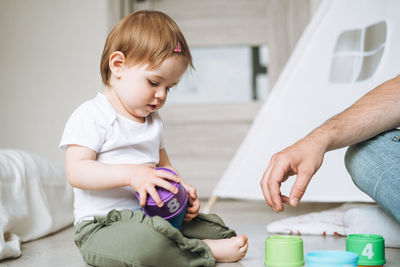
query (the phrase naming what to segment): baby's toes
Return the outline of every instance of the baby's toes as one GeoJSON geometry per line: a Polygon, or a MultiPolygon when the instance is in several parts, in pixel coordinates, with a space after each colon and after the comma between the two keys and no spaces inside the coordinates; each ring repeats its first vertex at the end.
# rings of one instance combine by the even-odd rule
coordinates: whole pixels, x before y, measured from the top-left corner
{"type": "Polygon", "coordinates": [[[244,235],[239,235],[241,236],[237,236],[238,243],[239,247],[242,247],[246,245],[248,241],[248,237],[244,235]]]}
{"type": "Polygon", "coordinates": [[[242,247],[241,246],[239,250],[241,254],[242,252],[243,255],[246,254],[246,253],[248,249],[248,242],[246,242],[242,247]]]}

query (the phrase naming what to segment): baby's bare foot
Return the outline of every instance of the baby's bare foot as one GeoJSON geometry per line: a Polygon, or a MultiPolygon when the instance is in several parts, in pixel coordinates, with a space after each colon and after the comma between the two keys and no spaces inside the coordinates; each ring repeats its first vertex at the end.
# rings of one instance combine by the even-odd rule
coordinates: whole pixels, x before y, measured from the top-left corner
{"type": "Polygon", "coordinates": [[[227,239],[221,239],[217,240],[207,239],[203,240],[209,247],[211,251],[217,262],[234,262],[238,261],[244,257],[247,251],[248,247],[248,238],[244,235],[239,235],[241,236],[234,237],[227,239]]]}

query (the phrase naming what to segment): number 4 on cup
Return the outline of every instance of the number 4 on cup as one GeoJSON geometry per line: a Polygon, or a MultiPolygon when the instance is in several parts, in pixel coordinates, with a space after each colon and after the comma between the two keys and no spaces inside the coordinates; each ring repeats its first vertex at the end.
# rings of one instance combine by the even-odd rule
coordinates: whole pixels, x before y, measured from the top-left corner
{"type": "Polygon", "coordinates": [[[362,252],[362,256],[365,256],[369,258],[367,259],[372,259],[373,255],[374,255],[373,250],[373,248],[372,243],[367,243],[362,252]]]}

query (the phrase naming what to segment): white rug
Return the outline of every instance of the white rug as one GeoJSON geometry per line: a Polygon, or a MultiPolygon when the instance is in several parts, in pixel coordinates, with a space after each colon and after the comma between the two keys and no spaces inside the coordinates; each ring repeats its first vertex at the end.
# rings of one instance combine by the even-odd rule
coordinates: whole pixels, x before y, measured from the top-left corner
{"type": "Polygon", "coordinates": [[[319,212],[315,212],[293,217],[287,218],[273,222],[267,225],[267,231],[270,233],[294,235],[323,235],[346,236],[350,234],[377,234],[382,236],[385,240],[385,247],[400,248],[400,225],[397,221],[376,205],[347,203],[337,208],[319,212]]]}

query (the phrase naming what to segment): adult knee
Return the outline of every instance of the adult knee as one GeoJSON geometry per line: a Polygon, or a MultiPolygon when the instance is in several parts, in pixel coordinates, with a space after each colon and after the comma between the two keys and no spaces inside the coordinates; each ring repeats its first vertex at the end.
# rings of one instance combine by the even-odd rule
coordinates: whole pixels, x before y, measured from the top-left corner
{"type": "Polygon", "coordinates": [[[363,142],[350,146],[347,151],[345,157],[345,164],[349,173],[357,187],[368,195],[390,214],[400,222],[400,214],[397,203],[400,203],[400,179],[399,181],[400,167],[397,163],[400,159],[400,143],[397,141],[400,134],[398,130],[393,130],[381,134],[373,138],[363,142]]]}
{"type": "Polygon", "coordinates": [[[354,183],[359,189],[373,198],[374,192],[374,188],[376,184],[377,179],[376,175],[380,175],[378,166],[382,164],[379,159],[378,153],[381,153],[377,150],[375,140],[370,140],[350,146],[347,150],[345,156],[345,164],[346,168],[350,175],[354,183]]]}
{"type": "Polygon", "coordinates": [[[392,169],[397,167],[396,163],[400,157],[399,143],[392,140],[393,135],[399,134],[397,130],[395,131],[388,131],[363,142],[350,146],[345,155],[345,165],[353,181],[358,188],[376,200],[377,189],[380,187],[385,187],[392,179],[392,173],[396,171],[392,169]]]}
{"type": "Polygon", "coordinates": [[[364,169],[367,167],[364,161],[366,156],[362,154],[365,153],[359,143],[354,145],[350,146],[347,150],[345,154],[345,164],[346,168],[350,175],[354,183],[361,189],[363,189],[359,187],[362,187],[363,183],[362,182],[364,174],[370,170],[368,170],[364,169]]]}

